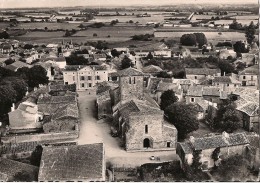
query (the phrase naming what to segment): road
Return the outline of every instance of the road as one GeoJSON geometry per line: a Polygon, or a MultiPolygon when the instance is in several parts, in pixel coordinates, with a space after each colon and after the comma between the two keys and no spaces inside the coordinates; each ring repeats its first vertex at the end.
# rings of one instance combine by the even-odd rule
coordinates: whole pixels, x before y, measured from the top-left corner
{"type": "Polygon", "coordinates": [[[166,161],[174,160],[178,159],[178,158],[174,151],[147,152],[143,152],[127,153],[124,149],[120,147],[120,138],[115,138],[110,135],[110,127],[107,123],[99,121],[95,118],[95,101],[96,97],[93,91],[90,95],[88,90],[83,92],[79,92],[79,98],[78,96],[80,115],[80,122],[81,120],[80,129],[80,134],[78,140],[79,145],[83,144],[87,144],[103,142],[105,147],[105,151],[106,161],[116,166],[135,167],[145,163],[158,162],[153,160],[153,161],[148,158],[151,156],[159,156],[161,161],[161,162],[166,161]]]}

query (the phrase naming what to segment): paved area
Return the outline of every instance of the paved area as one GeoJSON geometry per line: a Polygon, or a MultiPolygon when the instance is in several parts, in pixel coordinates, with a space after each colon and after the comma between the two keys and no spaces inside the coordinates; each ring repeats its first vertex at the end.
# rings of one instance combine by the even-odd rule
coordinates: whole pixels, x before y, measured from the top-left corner
{"type": "Polygon", "coordinates": [[[158,161],[148,159],[151,156],[159,156],[160,158],[160,162],[174,160],[178,158],[174,151],[147,152],[143,152],[127,153],[124,149],[120,147],[120,138],[115,138],[110,135],[110,128],[109,124],[105,123],[99,123],[102,121],[97,121],[95,114],[96,113],[95,108],[95,101],[96,97],[93,90],[90,95],[88,90],[83,92],[79,92],[79,97],[78,97],[80,113],[80,122],[81,120],[80,129],[80,133],[78,141],[78,144],[87,144],[94,143],[103,142],[105,147],[105,151],[106,161],[111,163],[116,166],[134,167],[145,163],[158,162],[158,161]]]}

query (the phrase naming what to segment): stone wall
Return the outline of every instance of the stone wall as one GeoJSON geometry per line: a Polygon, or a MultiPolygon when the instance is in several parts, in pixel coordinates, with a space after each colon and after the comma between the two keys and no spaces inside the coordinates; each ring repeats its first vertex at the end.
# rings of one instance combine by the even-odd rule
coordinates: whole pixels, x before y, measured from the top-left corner
{"type": "Polygon", "coordinates": [[[143,76],[134,76],[130,77],[120,77],[119,83],[120,81],[120,96],[121,96],[120,100],[127,100],[135,98],[139,99],[143,99],[144,91],[143,80],[143,76]],[[130,80],[131,78],[131,82],[130,84],[130,80]]]}
{"type": "Polygon", "coordinates": [[[126,151],[139,150],[156,149],[167,148],[166,144],[167,142],[164,137],[163,134],[163,112],[155,114],[153,114],[133,115],[129,116],[129,129],[127,129],[126,134],[126,151]],[[144,147],[145,139],[149,139],[148,142],[150,147],[144,147]],[[146,128],[146,124],[147,126],[147,131],[146,128]]]}

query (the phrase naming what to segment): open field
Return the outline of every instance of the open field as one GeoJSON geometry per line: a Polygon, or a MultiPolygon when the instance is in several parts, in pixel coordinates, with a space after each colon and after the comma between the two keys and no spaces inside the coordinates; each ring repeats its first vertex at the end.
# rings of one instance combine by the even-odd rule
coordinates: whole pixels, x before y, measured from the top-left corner
{"type": "Polygon", "coordinates": [[[96,33],[97,35],[97,37],[106,37],[110,34],[111,38],[118,37],[124,37],[129,38],[134,35],[141,34],[151,34],[153,33],[153,29],[148,27],[103,27],[101,28],[90,28],[86,30],[80,31],[73,35],[73,37],[79,37],[77,36],[84,37],[93,37],[93,34],[96,33]]]}
{"type": "MultiPolygon", "coordinates": [[[[131,39],[131,36],[138,34],[147,34],[145,33],[153,34],[153,28],[149,27],[103,27],[101,28],[90,28],[86,30],[80,31],[79,31],[71,37],[67,37],[67,39],[72,39],[74,43],[75,42],[79,43],[89,41],[98,41],[98,40],[110,42],[123,42],[131,39]],[[93,37],[93,33],[97,33],[97,37],[93,37]],[[110,37],[107,36],[110,35],[110,37]]],[[[62,42],[60,41],[65,38],[62,36],[66,33],[63,31],[53,32],[37,31],[35,32],[28,32],[24,35],[16,37],[15,38],[15,39],[23,41],[32,41],[43,43],[48,43],[55,42],[53,43],[62,42]]]]}
{"type": "Polygon", "coordinates": [[[19,23],[18,26],[14,27],[14,29],[36,29],[36,28],[40,29],[44,29],[46,27],[50,30],[54,29],[54,30],[58,29],[62,29],[66,30],[66,29],[70,30],[72,29],[76,29],[76,30],[80,28],[78,26],[81,24],[77,23],[72,23],[74,24],[66,23],[58,23],[52,22],[54,23],[44,22],[33,22],[35,23],[29,22],[31,23],[19,23]]]}

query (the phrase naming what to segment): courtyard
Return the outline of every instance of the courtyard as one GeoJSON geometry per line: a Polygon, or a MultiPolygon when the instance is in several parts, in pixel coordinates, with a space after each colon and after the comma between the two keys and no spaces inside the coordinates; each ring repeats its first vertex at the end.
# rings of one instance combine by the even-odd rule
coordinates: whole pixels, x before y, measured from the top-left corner
{"type": "Polygon", "coordinates": [[[79,94],[78,100],[79,104],[80,118],[80,134],[78,140],[78,145],[86,144],[103,142],[105,147],[106,162],[110,163],[117,167],[134,167],[139,166],[145,163],[151,163],[169,161],[178,159],[178,157],[174,151],[168,151],[146,152],[138,152],[130,153],[125,151],[120,145],[120,139],[117,137],[112,137],[110,134],[110,125],[100,120],[99,122],[96,118],[96,113],[95,104],[96,96],[94,90],[88,90],[86,91],[78,92],[79,94]],[[160,157],[160,161],[150,160],[150,156],[160,157]]]}

